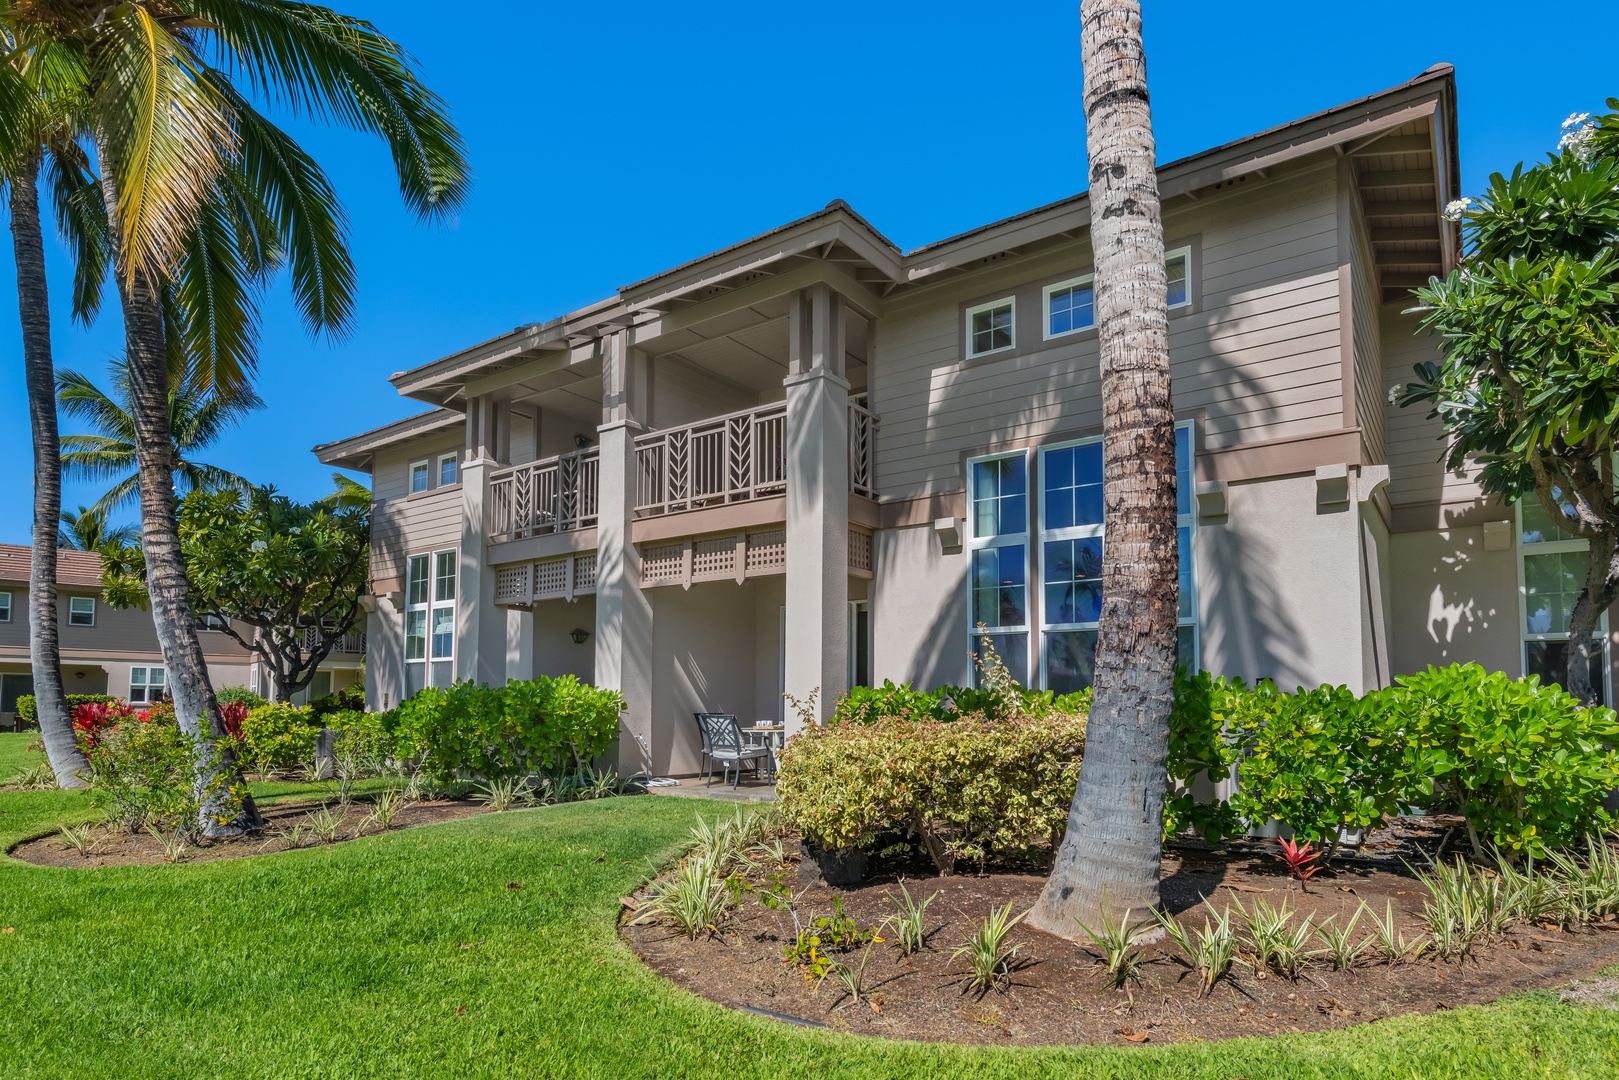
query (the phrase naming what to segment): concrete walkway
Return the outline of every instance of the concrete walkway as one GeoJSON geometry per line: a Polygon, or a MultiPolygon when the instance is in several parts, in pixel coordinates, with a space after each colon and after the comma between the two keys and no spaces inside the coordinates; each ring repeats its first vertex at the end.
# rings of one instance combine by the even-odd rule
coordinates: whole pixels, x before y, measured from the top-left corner
{"type": "Polygon", "coordinates": [[[675,797],[700,798],[739,802],[769,802],[775,799],[775,785],[744,776],[736,790],[716,777],[711,786],[706,786],[704,777],[680,778],[675,786],[658,786],[646,788],[649,794],[675,797]]]}

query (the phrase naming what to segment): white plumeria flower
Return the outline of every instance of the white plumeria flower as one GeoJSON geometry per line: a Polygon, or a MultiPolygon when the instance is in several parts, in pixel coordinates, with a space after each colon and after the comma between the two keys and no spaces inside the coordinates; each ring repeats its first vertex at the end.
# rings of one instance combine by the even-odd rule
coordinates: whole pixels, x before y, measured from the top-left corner
{"type": "Polygon", "coordinates": [[[1402,384],[1394,384],[1389,387],[1387,394],[1387,402],[1392,405],[1397,404],[1399,398],[1403,390],[1402,384]]]}
{"type": "Polygon", "coordinates": [[[1590,115],[1588,112],[1572,113],[1561,125],[1562,130],[1566,131],[1572,127],[1583,126],[1588,122],[1590,115]]]}
{"type": "Polygon", "coordinates": [[[1560,139],[1558,145],[1559,151],[1567,151],[1580,161],[1588,161],[1593,154],[1596,128],[1585,126],[1568,131],[1560,139]]]}
{"type": "Polygon", "coordinates": [[[1442,216],[1449,221],[1460,221],[1474,201],[1469,197],[1464,197],[1447,203],[1442,216]]]}
{"type": "Polygon", "coordinates": [[[267,551],[268,545],[266,541],[260,539],[252,542],[250,546],[251,550],[256,553],[261,553],[267,551]]]}
{"type": "Polygon", "coordinates": [[[301,534],[301,527],[290,527],[288,531],[290,535],[296,536],[301,534]]]}

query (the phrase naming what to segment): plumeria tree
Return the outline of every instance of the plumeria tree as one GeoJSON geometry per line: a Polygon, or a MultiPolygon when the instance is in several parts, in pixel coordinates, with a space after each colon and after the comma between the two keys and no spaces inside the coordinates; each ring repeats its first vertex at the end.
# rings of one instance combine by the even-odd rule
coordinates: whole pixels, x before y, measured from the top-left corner
{"type": "MultiPolygon", "coordinates": [[[[195,490],[180,501],[179,532],[192,610],[254,654],[269,673],[272,700],[284,701],[310,685],[319,667],[361,619],[360,597],[364,594],[369,572],[369,508],[344,489],[314,504],[298,504],[269,488],[248,492],[195,490]]],[[[108,552],[103,582],[107,602],[120,607],[147,605],[145,562],[133,545],[108,552]]]]}
{"type": "Polygon", "coordinates": [[[1532,167],[1517,166],[1509,177],[1495,173],[1482,196],[1450,203],[1445,215],[1463,225],[1465,258],[1450,275],[1416,291],[1424,329],[1439,333],[1442,361],[1417,365],[1415,382],[1390,390],[1400,405],[1426,404],[1447,429],[1446,466],[1454,469],[1476,463],[1481,488],[1507,501],[1533,498],[1554,525],[1590,545],[1586,577],[1569,618],[1570,643],[1565,689],[1585,701],[1598,700],[1590,670],[1601,645],[1592,639],[1599,617],[1619,595],[1619,510],[1613,468],[1619,425],[1619,99],[1609,99],[1607,116],[1571,115],[1555,153],[1532,167]]]}

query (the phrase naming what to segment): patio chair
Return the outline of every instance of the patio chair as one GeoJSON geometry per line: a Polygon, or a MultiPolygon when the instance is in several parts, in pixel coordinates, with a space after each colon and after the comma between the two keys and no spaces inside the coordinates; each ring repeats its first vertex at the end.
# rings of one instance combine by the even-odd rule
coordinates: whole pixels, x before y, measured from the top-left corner
{"type": "Polygon", "coordinates": [[[767,746],[751,745],[744,740],[734,714],[712,713],[697,713],[697,718],[705,737],[705,751],[708,761],[706,786],[712,786],[712,766],[718,762],[722,767],[722,785],[733,767],[736,771],[736,778],[732,785],[734,791],[739,784],[743,764],[752,761],[757,769],[762,765],[767,770],[773,766],[773,751],[767,746]]]}

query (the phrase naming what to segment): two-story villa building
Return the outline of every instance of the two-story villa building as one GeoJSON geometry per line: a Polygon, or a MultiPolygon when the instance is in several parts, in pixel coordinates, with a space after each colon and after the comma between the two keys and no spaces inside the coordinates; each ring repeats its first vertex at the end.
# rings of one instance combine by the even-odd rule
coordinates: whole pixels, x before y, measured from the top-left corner
{"type": "MultiPolygon", "coordinates": [[[[1086,196],[1080,195],[905,253],[843,202],[624,288],[597,304],[393,376],[393,387],[431,410],[315,450],[323,462],[372,474],[375,495],[367,682],[373,707],[388,707],[423,686],[570,672],[626,694],[620,768],[689,775],[699,764],[698,709],[794,720],[782,697],[820,691],[820,712],[854,682],[968,683],[979,622],[1024,684],[1067,691],[1085,685],[1092,669],[1102,547],[1100,393],[1086,196]]],[[[1174,394],[1180,431],[1181,657],[1218,674],[1367,689],[1430,663],[1469,658],[1512,673],[1559,670],[1580,546],[1484,498],[1468,475],[1443,470],[1438,426],[1388,402],[1388,388],[1437,351],[1416,329],[1408,289],[1456,265],[1459,235],[1441,211],[1459,192],[1453,71],[1443,64],[1394,89],[1162,166],[1174,394]]]]}

